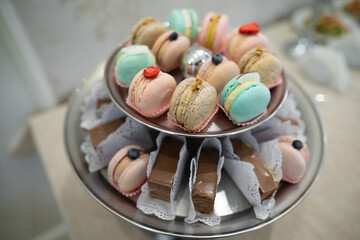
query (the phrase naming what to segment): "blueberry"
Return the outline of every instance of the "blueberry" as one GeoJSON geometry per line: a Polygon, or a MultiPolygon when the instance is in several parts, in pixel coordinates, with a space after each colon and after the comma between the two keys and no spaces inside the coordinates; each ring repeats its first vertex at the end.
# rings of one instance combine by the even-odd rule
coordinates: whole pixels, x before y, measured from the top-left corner
{"type": "Polygon", "coordinates": [[[169,37],[169,40],[172,41],[176,40],[178,37],[178,33],[176,32],[172,32],[169,37]]]}
{"type": "Polygon", "coordinates": [[[133,160],[136,159],[140,156],[140,152],[139,150],[135,148],[130,148],[132,149],[129,149],[127,154],[129,158],[133,160]]]}
{"type": "Polygon", "coordinates": [[[219,53],[217,53],[213,55],[212,58],[212,62],[216,65],[220,64],[223,60],[223,55],[219,53]]]}
{"type": "Polygon", "coordinates": [[[295,149],[300,150],[303,148],[303,143],[299,140],[294,140],[292,144],[292,145],[295,149]]]}

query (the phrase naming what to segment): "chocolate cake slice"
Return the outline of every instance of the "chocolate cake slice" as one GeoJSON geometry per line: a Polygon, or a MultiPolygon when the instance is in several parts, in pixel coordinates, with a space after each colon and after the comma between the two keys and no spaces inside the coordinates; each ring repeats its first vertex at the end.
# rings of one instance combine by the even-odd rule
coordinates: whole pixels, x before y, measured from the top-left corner
{"type": "Polygon", "coordinates": [[[179,159],[179,154],[182,147],[184,143],[181,141],[168,136],[164,138],[148,180],[148,184],[150,195],[155,198],[170,202],[170,194],[174,181],[174,177],[176,172],[179,159]]]}
{"type": "Polygon", "coordinates": [[[104,140],[112,133],[117,130],[117,128],[121,126],[125,121],[126,118],[124,117],[116,120],[114,120],[105,124],[99,125],[93,128],[88,131],[89,134],[93,145],[95,149],[96,149],[99,144],[104,140]]]}
{"type": "Polygon", "coordinates": [[[198,166],[196,176],[196,180],[193,187],[192,194],[192,200],[196,211],[204,213],[212,213],[214,208],[214,202],[216,194],[217,184],[217,169],[219,157],[219,153],[217,149],[213,148],[209,149],[204,149],[204,147],[201,151],[200,156],[198,160],[198,166]]]}
{"type": "Polygon", "coordinates": [[[278,187],[278,182],[274,180],[274,179],[269,169],[265,166],[260,158],[256,152],[252,147],[247,144],[237,140],[231,140],[234,149],[234,153],[239,156],[241,160],[247,162],[251,163],[254,167],[254,172],[258,179],[260,184],[259,189],[261,200],[262,201],[271,197],[278,187]]]}

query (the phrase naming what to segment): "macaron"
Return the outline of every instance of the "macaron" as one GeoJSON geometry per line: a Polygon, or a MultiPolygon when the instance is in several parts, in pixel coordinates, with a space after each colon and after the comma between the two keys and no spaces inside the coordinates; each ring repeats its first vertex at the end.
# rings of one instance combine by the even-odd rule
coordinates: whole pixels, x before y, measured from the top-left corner
{"type": "Polygon", "coordinates": [[[203,46],[209,49],[215,53],[222,52],[224,51],[229,27],[229,20],[227,15],[221,15],[213,12],[209,12],[205,17],[202,23],[201,31],[199,34],[198,41],[199,45],[203,46]]]}
{"type": "Polygon", "coordinates": [[[125,47],[120,50],[117,55],[116,58],[114,70],[114,74],[117,84],[123,87],[128,87],[136,74],[141,70],[149,66],[156,66],[155,57],[148,47],[144,45],[130,45],[132,46],[125,47]]]}
{"type": "Polygon", "coordinates": [[[310,156],[309,150],[305,143],[302,142],[291,136],[282,136],[278,138],[278,145],[280,149],[282,156],[282,180],[290,183],[295,184],[299,182],[303,177],[306,171],[306,165],[309,160],[310,156]]]}
{"type": "Polygon", "coordinates": [[[153,46],[152,50],[156,58],[157,63],[163,71],[169,72],[179,67],[186,52],[191,46],[190,40],[179,33],[171,30],[164,33],[157,39],[153,46]]]}
{"type": "Polygon", "coordinates": [[[168,30],[174,30],[180,33],[191,40],[189,41],[193,42],[195,39],[197,34],[198,26],[198,16],[196,12],[193,8],[186,8],[182,9],[173,9],[170,13],[168,18],[169,24],[168,30]]]}
{"type": "Polygon", "coordinates": [[[254,72],[258,72],[260,74],[261,82],[265,84],[269,89],[280,84],[282,81],[281,73],[283,69],[281,61],[269,50],[264,48],[260,46],[261,47],[254,48],[245,53],[239,60],[238,65],[240,69],[240,73],[254,72]]]}
{"type": "Polygon", "coordinates": [[[192,77],[183,80],[176,88],[171,99],[169,112],[168,113],[168,117],[169,121],[191,132],[197,132],[202,130],[214,115],[217,111],[217,107],[216,103],[217,99],[217,93],[215,88],[201,78],[202,77],[197,76],[196,78],[192,77]]]}
{"type": "Polygon", "coordinates": [[[108,166],[108,177],[111,184],[113,186],[121,193],[126,196],[132,196],[136,194],[140,191],[140,187],[145,183],[147,178],[146,171],[149,159],[149,154],[145,153],[145,150],[141,147],[137,145],[130,145],[123,148],[116,153],[111,160],[108,166]]]}
{"type": "Polygon", "coordinates": [[[166,31],[165,27],[162,23],[157,20],[153,18],[144,18],[140,20],[133,26],[131,33],[131,43],[134,44],[146,45],[151,49],[156,40],[160,35],[166,31]]]}
{"type": "Polygon", "coordinates": [[[226,51],[229,58],[237,63],[241,57],[248,51],[259,46],[266,48],[269,43],[268,39],[265,35],[260,32],[260,29],[257,23],[253,22],[252,23],[246,24],[234,29],[230,34],[227,40],[226,47],[226,51]]]}
{"type": "Polygon", "coordinates": [[[217,93],[220,93],[228,81],[229,81],[236,76],[240,75],[240,71],[237,65],[232,61],[230,61],[220,53],[216,53],[209,59],[202,64],[199,70],[198,75],[200,76],[216,89],[217,93]]]}
{"type": "Polygon", "coordinates": [[[170,101],[173,93],[176,87],[176,82],[173,76],[169,74],[160,71],[160,67],[152,67],[152,66],[138,72],[135,76],[130,85],[128,92],[128,96],[126,100],[126,103],[137,111],[144,116],[152,118],[158,117],[169,109],[170,101]]]}
{"type": "Polygon", "coordinates": [[[256,121],[257,117],[261,115],[266,109],[270,101],[271,96],[269,89],[265,85],[260,82],[260,77],[257,72],[253,72],[240,75],[230,80],[225,86],[221,94],[220,100],[222,108],[234,123],[240,124],[249,122],[256,121]]]}

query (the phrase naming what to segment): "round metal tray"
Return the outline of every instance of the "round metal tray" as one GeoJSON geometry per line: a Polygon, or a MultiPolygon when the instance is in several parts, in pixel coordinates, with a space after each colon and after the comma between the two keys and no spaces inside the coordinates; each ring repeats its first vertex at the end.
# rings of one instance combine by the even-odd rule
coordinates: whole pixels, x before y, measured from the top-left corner
{"type": "MultiPolygon", "coordinates": [[[[118,107],[128,115],[137,121],[153,129],[171,134],[181,135],[189,137],[198,137],[202,138],[207,137],[215,137],[228,136],[249,130],[258,126],[275,115],[275,114],[285,100],[288,91],[286,77],[283,71],[282,76],[284,81],[279,85],[271,89],[271,97],[270,102],[267,108],[267,113],[259,121],[252,125],[244,126],[238,126],[232,123],[227,117],[223,111],[219,110],[206,127],[201,131],[197,133],[192,133],[182,129],[170,123],[167,118],[167,114],[164,114],[156,118],[148,118],[143,116],[126,104],[126,100],[128,93],[128,88],[124,88],[117,85],[114,78],[114,68],[117,53],[125,46],[126,46],[130,43],[126,42],[117,48],[113,53],[106,64],[104,75],[105,74],[106,85],[112,101],[116,103],[118,107]]],[[[178,83],[183,80],[180,70],[176,70],[171,73],[178,83]]]]}
{"type": "Polygon", "coordinates": [[[300,109],[307,128],[306,134],[308,147],[311,153],[307,171],[301,182],[295,185],[282,183],[275,197],[276,203],[269,217],[264,221],[256,219],[252,209],[224,171],[222,175],[215,202],[215,208],[221,217],[221,225],[210,227],[200,223],[188,224],[183,221],[187,211],[187,196],[186,192],[179,194],[178,205],[176,211],[177,218],[172,221],[163,221],[152,215],[146,215],[136,208],[136,204],[131,200],[121,195],[111,186],[100,172],[92,173],[88,172],[88,166],[80,149],[80,145],[87,133],[80,129],[80,109],[85,98],[91,90],[93,85],[102,78],[105,64],[103,63],[96,68],[84,81],[83,85],[74,92],[69,102],[64,127],[64,142],[70,164],[78,180],[91,196],[95,199],[105,208],[117,216],[143,229],[157,233],[179,237],[204,238],[226,237],[258,229],[273,222],[283,216],[294,208],[308,195],[318,178],[323,163],[325,143],[325,133],[318,114],[313,104],[309,98],[297,83],[288,77],[289,88],[298,100],[300,109]]]}

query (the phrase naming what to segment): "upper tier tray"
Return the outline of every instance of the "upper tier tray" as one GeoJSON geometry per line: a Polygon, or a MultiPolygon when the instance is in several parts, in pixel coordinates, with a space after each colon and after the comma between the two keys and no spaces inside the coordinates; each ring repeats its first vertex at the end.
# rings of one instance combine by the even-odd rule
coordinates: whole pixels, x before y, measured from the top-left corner
{"type": "MultiPolygon", "coordinates": [[[[227,136],[240,133],[256,127],[260,125],[275,115],[277,111],[283,103],[286,97],[288,91],[286,77],[283,71],[282,76],[284,81],[279,85],[271,89],[271,99],[267,109],[267,113],[255,124],[247,126],[238,126],[232,123],[226,116],[223,111],[219,110],[206,127],[201,131],[197,133],[192,133],[175,126],[168,121],[166,113],[157,118],[148,118],[143,116],[126,104],[126,100],[128,93],[128,88],[124,88],[117,85],[113,76],[117,53],[125,46],[129,44],[129,42],[125,42],[115,50],[107,62],[106,65],[104,74],[107,88],[112,101],[116,103],[118,107],[128,115],[137,121],[149,127],[162,132],[190,137],[218,137],[227,136]]],[[[171,73],[178,83],[183,80],[180,70],[176,70],[171,73]]]]}

